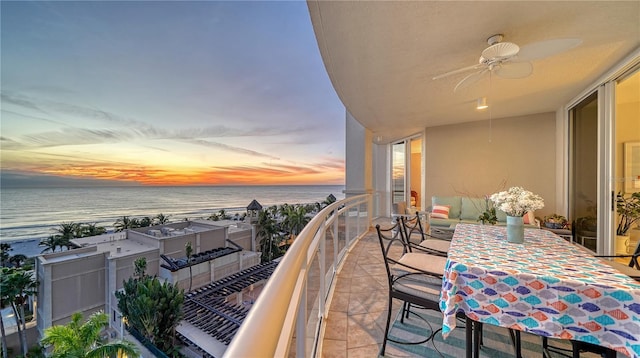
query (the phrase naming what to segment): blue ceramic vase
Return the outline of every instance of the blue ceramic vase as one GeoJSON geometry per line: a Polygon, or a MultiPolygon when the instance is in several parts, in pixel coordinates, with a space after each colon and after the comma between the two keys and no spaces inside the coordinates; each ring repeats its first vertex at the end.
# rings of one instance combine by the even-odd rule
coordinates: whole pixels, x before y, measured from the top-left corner
{"type": "Polygon", "coordinates": [[[507,238],[508,242],[513,243],[522,244],[524,241],[524,230],[523,217],[513,216],[507,216],[506,226],[507,234],[507,238]]]}

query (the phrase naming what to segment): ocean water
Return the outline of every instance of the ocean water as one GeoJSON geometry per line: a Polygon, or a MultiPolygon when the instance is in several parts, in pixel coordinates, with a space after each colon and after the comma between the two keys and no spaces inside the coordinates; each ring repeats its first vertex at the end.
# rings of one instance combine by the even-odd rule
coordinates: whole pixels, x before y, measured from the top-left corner
{"type": "Polygon", "coordinates": [[[62,222],[93,223],[111,230],[115,221],[124,215],[134,217],[155,216],[160,213],[170,216],[170,221],[205,218],[222,209],[228,212],[245,212],[248,205],[254,198],[264,207],[286,203],[293,204],[323,202],[331,193],[339,200],[344,198],[344,186],[305,186],[223,186],[177,187],[102,187],[80,188],[9,188],[0,190],[0,241],[11,241],[13,249],[12,254],[21,253],[31,256],[40,252],[37,246],[40,240],[54,234],[56,229],[62,222]]]}

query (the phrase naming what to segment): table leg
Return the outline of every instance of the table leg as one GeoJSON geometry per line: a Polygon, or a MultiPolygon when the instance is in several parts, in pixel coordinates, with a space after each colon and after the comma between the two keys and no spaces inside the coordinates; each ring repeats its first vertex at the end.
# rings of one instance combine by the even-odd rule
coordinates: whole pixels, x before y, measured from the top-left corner
{"type": "Polygon", "coordinates": [[[466,324],[465,328],[466,338],[466,358],[472,358],[472,337],[473,321],[468,317],[466,317],[466,324]]]}
{"type": "Polygon", "coordinates": [[[475,358],[479,358],[480,337],[481,328],[482,326],[480,322],[477,322],[473,321],[473,357],[475,358]]]}
{"type": "Polygon", "coordinates": [[[521,349],[521,333],[519,330],[515,330],[515,353],[517,358],[522,358],[521,349]]]}

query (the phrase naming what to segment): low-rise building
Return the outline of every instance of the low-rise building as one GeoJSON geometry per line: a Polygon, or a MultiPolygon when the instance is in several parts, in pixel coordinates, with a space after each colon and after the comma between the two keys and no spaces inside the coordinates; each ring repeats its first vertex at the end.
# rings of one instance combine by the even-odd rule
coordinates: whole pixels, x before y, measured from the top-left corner
{"type": "Polygon", "coordinates": [[[251,225],[236,221],[215,221],[199,220],[181,222],[126,230],[128,231],[72,240],[79,248],[62,252],[40,255],[35,262],[38,282],[37,324],[40,335],[47,328],[53,325],[66,324],[74,312],[81,312],[85,317],[96,311],[104,311],[110,315],[110,325],[114,332],[121,332],[122,319],[117,306],[116,291],[123,288],[123,283],[134,274],[135,260],[144,257],[147,263],[146,274],[157,276],[188,290],[191,281],[192,290],[260,263],[260,254],[255,251],[255,230],[251,225]],[[187,242],[191,243],[193,250],[191,261],[188,266],[185,248],[187,242]]]}

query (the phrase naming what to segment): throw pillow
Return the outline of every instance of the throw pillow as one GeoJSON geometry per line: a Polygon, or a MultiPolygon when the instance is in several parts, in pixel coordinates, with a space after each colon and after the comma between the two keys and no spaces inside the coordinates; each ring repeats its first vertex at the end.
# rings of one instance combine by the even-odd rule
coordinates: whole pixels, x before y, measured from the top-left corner
{"type": "Polygon", "coordinates": [[[449,214],[450,208],[449,206],[435,205],[434,205],[430,216],[433,218],[447,219],[449,218],[449,214]]]}
{"type": "Polygon", "coordinates": [[[535,224],[535,219],[534,212],[529,211],[525,213],[525,214],[523,217],[523,223],[526,224],[531,224],[529,225],[535,224]]]}

